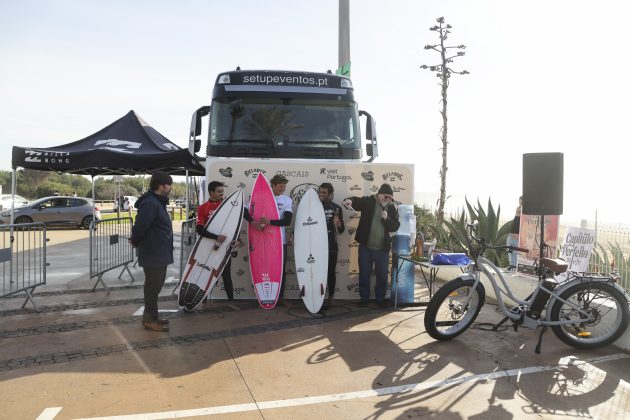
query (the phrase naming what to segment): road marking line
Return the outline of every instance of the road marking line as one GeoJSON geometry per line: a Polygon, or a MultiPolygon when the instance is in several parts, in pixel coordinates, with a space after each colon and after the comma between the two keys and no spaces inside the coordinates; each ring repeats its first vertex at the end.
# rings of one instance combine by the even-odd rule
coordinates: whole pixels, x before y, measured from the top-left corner
{"type": "Polygon", "coordinates": [[[365,398],[417,391],[482,381],[554,370],[560,367],[585,365],[629,358],[628,354],[614,354],[585,360],[580,360],[574,357],[563,358],[559,364],[553,365],[545,365],[499,371],[434,381],[360,391],[301,398],[222,406],[163,412],[146,413],[114,416],[86,418],[76,420],[155,420],[221,414],[268,409],[272,409],[365,398]]]}
{"type": "MultiPolygon", "coordinates": [[[[142,306],[135,312],[134,312],[132,316],[139,316],[143,315],[144,311],[144,306],[142,306]]],[[[174,309],[168,310],[164,309],[162,310],[158,310],[158,313],[176,313],[180,311],[176,309],[174,309]]]]}
{"type": "Polygon", "coordinates": [[[51,407],[43,410],[41,414],[35,419],[37,420],[53,420],[56,416],[62,409],[64,407],[51,407]]]}

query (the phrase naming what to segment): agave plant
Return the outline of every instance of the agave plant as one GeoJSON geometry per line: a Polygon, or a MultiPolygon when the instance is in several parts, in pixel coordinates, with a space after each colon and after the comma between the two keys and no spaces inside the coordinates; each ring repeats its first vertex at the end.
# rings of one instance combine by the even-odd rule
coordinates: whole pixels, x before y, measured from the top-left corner
{"type": "Polygon", "coordinates": [[[602,244],[597,243],[591,255],[589,263],[589,271],[594,272],[603,272],[603,273],[615,271],[621,276],[622,282],[622,286],[627,289],[630,289],[630,256],[626,257],[623,249],[619,243],[615,242],[615,244],[608,243],[608,250],[602,244]]]}
{"type": "MultiPolygon", "coordinates": [[[[451,218],[444,221],[444,225],[434,227],[439,243],[443,244],[449,249],[455,252],[458,252],[467,248],[467,243],[465,238],[466,232],[466,225],[469,221],[478,223],[477,235],[481,238],[485,239],[489,244],[500,245],[505,244],[511,225],[511,221],[499,226],[500,222],[500,205],[495,212],[490,198],[488,201],[487,211],[478,200],[475,208],[466,200],[467,215],[463,210],[456,218],[451,218]]],[[[500,266],[507,265],[507,255],[505,252],[490,250],[485,254],[492,262],[500,266]]]]}

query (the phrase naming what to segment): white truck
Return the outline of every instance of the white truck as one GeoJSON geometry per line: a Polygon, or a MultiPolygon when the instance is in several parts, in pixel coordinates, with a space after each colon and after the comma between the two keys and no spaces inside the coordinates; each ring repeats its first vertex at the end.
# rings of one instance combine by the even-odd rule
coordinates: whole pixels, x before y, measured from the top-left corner
{"type": "MultiPolygon", "coordinates": [[[[211,105],[202,107],[193,114],[190,133],[190,152],[198,152],[201,146],[201,118],[210,114],[205,165],[207,182],[214,180],[224,182],[227,194],[241,186],[248,196],[258,172],[263,172],[269,180],[274,174],[282,174],[289,179],[286,192],[293,200],[294,211],[306,189],[318,187],[322,182],[330,182],[334,187],[334,201],[340,204],[345,197],[374,194],[382,183],[388,182],[394,190],[394,201],[399,204],[413,204],[414,180],[413,164],[373,163],[378,154],[374,119],[367,112],[359,111],[350,79],[328,73],[315,73],[280,71],[245,71],[237,70],[218,74],[213,91],[211,105]],[[359,119],[360,114],[366,117],[366,139],[365,154],[362,146],[359,119]],[[370,158],[365,161],[361,160],[364,154],[370,158]]],[[[345,232],[338,236],[339,247],[335,298],[358,299],[358,244],[354,241],[359,215],[344,209],[345,232]]],[[[247,247],[242,247],[232,262],[232,274],[236,298],[255,298],[249,270],[247,247]]],[[[292,250],[289,245],[286,268],[287,273],[286,298],[298,298],[299,293],[292,250]]],[[[222,285],[213,291],[213,299],[225,296],[222,285]]],[[[245,221],[242,228],[242,239],[246,239],[247,226],[245,221]]],[[[200,196],[200,203],[206,200],[206,193],[200,196]]]]}

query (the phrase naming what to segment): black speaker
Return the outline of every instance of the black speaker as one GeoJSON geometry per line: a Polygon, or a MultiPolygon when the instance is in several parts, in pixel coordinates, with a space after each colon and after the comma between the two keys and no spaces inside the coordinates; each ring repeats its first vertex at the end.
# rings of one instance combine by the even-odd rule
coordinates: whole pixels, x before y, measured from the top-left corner
{"type": "Polygon", "coordinates": [[[561,215],[563,211],[563,153],[528,153],[523,155],[523,198],[522,213],[530,215],[561,215]]]}

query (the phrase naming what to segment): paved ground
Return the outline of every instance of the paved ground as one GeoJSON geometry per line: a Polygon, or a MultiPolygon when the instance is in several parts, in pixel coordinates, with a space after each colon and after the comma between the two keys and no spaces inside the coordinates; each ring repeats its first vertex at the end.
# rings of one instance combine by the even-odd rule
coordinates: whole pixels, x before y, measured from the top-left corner
{"type": "MultiPolygon", "coordinates": [[[[142,273],[134,271],[137,283],[111,278],[107,284],[113,286],[111,293],[80,291],[93,284],[80,276],[69,286],[62,275],[37,297],[43,312],[20,309],[22,298],[0,299],[0,377],[1,419],[66,419],[132,415],[133,419],[166,418],[375,418],[507,419],[516,418],[623,418],[630,414],[630,355],[612,347],[597,351],[577,351],[558,341],[552,333],[546,334],[541,355],[534,354],[537,333],[528,330],[491,332],[473,328],[452,342],[436,343],[423,330],[423,308],[409,308],[396,311],[357,307],[354,303],[341,302],[323,317],[311,318],[296,301],[294,307],[263,311],[253,302],[239,302],[238,312],[220,302],[212,304],[210,310],[193,314],[166,312],[171,321],[170,333],[147,332],[140,326],[140,317],[134,315],[142,305],[142,273]]],[[[169,284],[162,293],[160,309],[174,311],[176,304],[169,284]]],[[[77,246],[76,232],[55,234],[50,248],[60,245],[66,235],[70,246],[77,246]]],[[[485,305],[479,321],[499,321],[494,306],[485,305]]]]}

